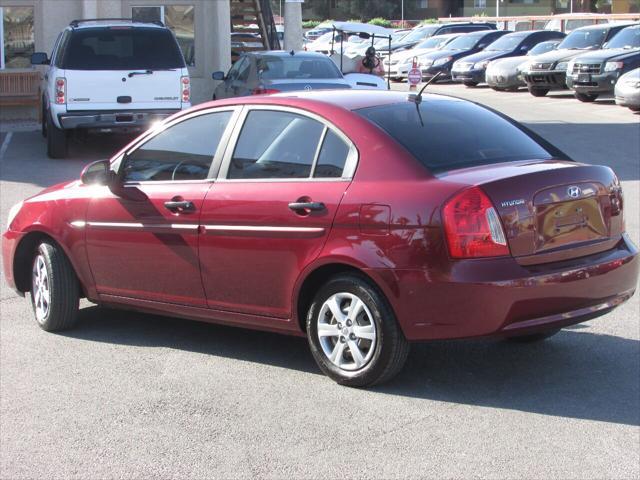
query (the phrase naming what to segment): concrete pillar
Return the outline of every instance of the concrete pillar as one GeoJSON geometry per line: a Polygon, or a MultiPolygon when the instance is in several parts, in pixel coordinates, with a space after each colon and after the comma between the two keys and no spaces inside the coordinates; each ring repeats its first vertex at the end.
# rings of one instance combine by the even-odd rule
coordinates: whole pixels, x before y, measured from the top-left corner
{"type": "Polygon", "coordinates": [[[199,71],[197,76],[192,75],[192,103],[199,103],[211,99],[213,91],[219,82],[212,80],[211,74],[216,71],[222,71],[226,73],[231,67],[231,17],[229,0],[208,0],[202,3],[203,13],[202,18],[196,18],[196,52],[200,49],[207,53],[201,57],[196,54],[196,62],[202,57],[203,66],[196,66],[199,71]],[[197,38],[201,31],[201,41],[197,38]]]}
{"type": "Polygon", "coordinates": [[[93,19],[98,18],[98,5],[97,0],[82,0],[82,18],[87,19],[93,19]]]}
{"type": "Polygon", "coordinates": [[[285,0],[284,17],[284,50],[302,50],[303,45],[302,12],[302,6],[303,0],[285,0]]]}

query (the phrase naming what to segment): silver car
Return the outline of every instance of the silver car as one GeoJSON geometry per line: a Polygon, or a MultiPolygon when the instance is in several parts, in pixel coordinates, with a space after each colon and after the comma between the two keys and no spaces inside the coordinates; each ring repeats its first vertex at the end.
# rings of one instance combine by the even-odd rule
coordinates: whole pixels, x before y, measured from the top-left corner
{"type": "Polygon", "coordinates": [[[258,51],[244,53],[232,67],[226,75],[222,72],[214,72],[211,77],[222,82],[214,89],[213,100],[235,97],[282,92],[305,90],[330,89],[344,89],[351,88],[334,62],[328,57],[322,54],[313,52],[258,51]]]}
{"type": "Polygon", "coordinates": [[[616,104],[627,107],[633,111],[640,111],[640,68],[633,69],[620,77],[615,86],[615,98],[616,104]]]}
{"type": "Polygon", "coordinates": [[[495,90],[500,91],[516,91],[521,87],[527,86],[521,76],[521,71],[520,66],[527,62],[533,56],[548,52],[555,49],[562,40],[562,38],[555,40],[544,41],[536,45],[528,52],[526,56],[519,56],[500,59],[490,62],[486,70],[485,78],[488,85],[495,90]]]}

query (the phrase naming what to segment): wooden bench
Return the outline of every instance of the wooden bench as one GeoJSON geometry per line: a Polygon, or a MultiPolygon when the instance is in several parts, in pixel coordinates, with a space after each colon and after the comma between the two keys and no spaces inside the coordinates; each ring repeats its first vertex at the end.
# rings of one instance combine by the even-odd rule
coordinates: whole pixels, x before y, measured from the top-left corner
{"type": "Polygon", "coordinates": [[[4,70],[0,72],[0,106],[28,106],[32,105],[36,106],[38,113],[38,120],[42,121],[41,90],[41,74],[38,70],[20,71],[4,70]]]}

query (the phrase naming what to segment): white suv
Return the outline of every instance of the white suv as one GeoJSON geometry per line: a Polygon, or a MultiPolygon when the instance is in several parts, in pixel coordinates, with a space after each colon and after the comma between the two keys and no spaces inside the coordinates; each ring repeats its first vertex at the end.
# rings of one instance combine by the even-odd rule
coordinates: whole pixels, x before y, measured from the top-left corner
{"type": "Polygon", "coordinates": [[[35,65],[49,65],[44,77],[42,130],[47,139],[47,153],[52,158],[65,158],[69,131],[81,129],[103,132],[134,132],[144,130],[152,123],[190,106],[190,80],[184,59],[173,33],[161,23],[145,23],[124,19],[105,19],[101,20],[75,20],[58,36],[50,60],[45,53],[34,53],[30,62],[35,65]]]}

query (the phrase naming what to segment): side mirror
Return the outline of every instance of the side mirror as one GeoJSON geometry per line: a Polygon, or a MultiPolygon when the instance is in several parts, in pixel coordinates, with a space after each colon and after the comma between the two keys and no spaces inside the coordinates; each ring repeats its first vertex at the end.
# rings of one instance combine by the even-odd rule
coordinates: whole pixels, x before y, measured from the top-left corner
{"type": "Polygon", "coordinates": [[[43,52],[36,52],[31,55],[31,59],[30,61],[32,65],[47,65],[51,62],[48,58],[47,53],[43,52]]]}
{"type": "Polygon", "coordinates": [[[80,177],[82,183],[86,185],[109,185],[113,182],[114,174],[111,170],[109,160],[98,160],[87,165],[83,170],[80,177]]]}
{"type": "Polygon", "coordinates": [[[225,73],[221,71],[217,71],[212,73],[212,79],[214,80],[221,81],[225,80],[225,73]]]}

